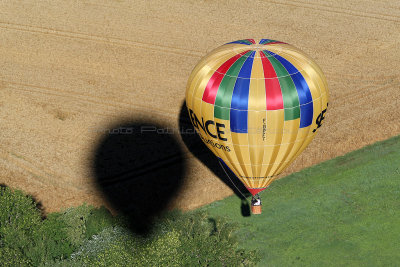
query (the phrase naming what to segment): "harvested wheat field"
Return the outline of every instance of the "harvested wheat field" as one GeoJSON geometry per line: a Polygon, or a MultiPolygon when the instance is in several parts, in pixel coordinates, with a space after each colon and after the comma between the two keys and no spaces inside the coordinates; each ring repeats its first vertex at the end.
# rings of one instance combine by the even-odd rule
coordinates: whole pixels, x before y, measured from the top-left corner
{"type": "MultiPolygon", "coordinates": [[[[183,108],[187,78],[199,59],[214,48],[227,42],[245,38],[269,38],[293,44],[312,56],[326,74],[330,91],[329,108],[324,125],[312,143],[285,173],[290,173],[400,133],[400,2],[384,0],[378,2],[370,0],[264,1],[155,1],[95,0],[77,1],[29,1],[20,2],[4,1],[0,2],[0,183],[27,191],[40,201],[48,212],[86,202],[96,205],[120,205],[125,199],[112,200],[120,195],[114,184],[129,182],[132,177],[139,177],[156,170],[160,171],[161,187],[178,189],[168,196],[168,206],[192,209],[232,194],[232,190],[209,163],[211,158],[197,143],[197,138],[178,131],[188,125],[183,108]],[[130,133],[146,127],[152,139],[130,133]],[[166,134],[154,136],[154,129],[166,134]],[[168,182],[167,176],[174,176],[175,180],[168,182]]],[[[142,182],[133,188],[147,187],[142,182]]]]}

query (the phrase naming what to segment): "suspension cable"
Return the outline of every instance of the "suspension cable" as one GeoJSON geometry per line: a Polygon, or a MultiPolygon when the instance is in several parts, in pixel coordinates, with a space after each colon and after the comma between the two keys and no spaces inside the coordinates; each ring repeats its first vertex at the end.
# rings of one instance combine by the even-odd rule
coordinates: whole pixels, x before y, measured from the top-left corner
{"type": "Polygon", "coordinates": [[[240,193],[244,198],[245,199],[247,199],[247,197],[240,191],[238,187],[234,184],[229,175],[222,164],[221,163],[219,159],[218,161],[219,163],[227,176],[230,181],[233,185],[240,193]]]}

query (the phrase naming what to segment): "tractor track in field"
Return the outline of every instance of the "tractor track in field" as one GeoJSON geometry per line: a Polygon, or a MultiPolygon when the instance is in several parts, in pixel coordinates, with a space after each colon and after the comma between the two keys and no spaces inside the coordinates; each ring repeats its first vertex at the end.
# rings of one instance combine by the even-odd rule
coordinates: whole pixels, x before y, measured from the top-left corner
{"type": "MultiPolygon", "coordinates": [[[[119,110],[128,108],[137,110],[139,112],[148,108],[146,105],[127,103],[129,102],[114,101],[110,101],[106,98],[98,97],[93,96],[68,90],[49,87],[27,84],[8,81],[2,80],[3,83],[16,85],[19,86],[13,89],[19,91],[24,91],[31,94],[41,94],[50,96],[54,96],[58,98],[72,98],[79,101],[91,104],[98,106],[102,106],[105,108],[113,108],[119,110]]],[[[152,113],[153,112],[158,115],[162,114],[164,116],[175,117],[174,115],[169,113],[168,110],[156,109],[152,109],[152,113]]],[[[101,113],[92,113],[104,116],[107,114],[101,113]]]]}

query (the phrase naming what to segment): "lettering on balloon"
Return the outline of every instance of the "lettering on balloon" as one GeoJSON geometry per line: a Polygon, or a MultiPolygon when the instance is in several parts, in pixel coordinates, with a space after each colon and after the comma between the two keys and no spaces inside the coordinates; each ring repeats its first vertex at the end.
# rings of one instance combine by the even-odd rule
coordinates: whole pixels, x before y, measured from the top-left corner
{"type": "Polygon", "coordinates": [[[189,108],[189,113],[191,121],[195,128],[200,131],[200,128],[207,136],[211,136],[213,138],[218,139],[222,141],[227,141],[227,138],[224,137],[225,131],[224,132],[225,125],[221,123],[216,123],[211,120],[207,120],[205,123],[203,118],[201,118],[201,122],[198,118],[194,112],[190,109],[189,108]],[[215,125],[216,131],[216,133],[211,133],[211,132],[209,128],[210,125],[215,125]]]}
{"type": "Polygon", "coordinates": [[[231,151],[229,147],[229,146],[222,145],[218,143],[216,143],[212,140],[204,138],[200,133],[199,135],[200,137],[206,144],[210,144],[209,145],[218,149],[219,149],[229,152],[231,151]]]}
{"type": "MultiPolygon", "coordinates": [[[[318,116],[316,120],[317,128],[313,130],[313,132],[317,132],[315,131],[322,126],[322,122],[325,118],[325,114],[327,110],[327,108],[323,110],[318,116]]],[[[328,104],[327,105],[328,107],[328,104]]]]}
{"type": "MultiPolygon", "coordinates": [[[[228,140],[225,136],[225,125],[211,120],[204,121],[204,118],[201,118],[201,122],[199,119],[193,111],[193,110],[189,109],[189,116],[191,121],[194,126],[199,132],[200,133],[200,129],[204,132],[206,136],[209,136],[215,139],[218,139],[222,141],[226,141],[228,140]],[[211,125],[215,126],[215,132],[212,132],[210,128],[211,125]]],[[[229,147],[215,142],[213,140],[205,138],[202,134],[200,134],[199,134],[203,141],[207,144],[211,145],[213,147],[229,152],[231,151],[229,147]]]]}
{"type": "Polygon", "coordinates": [[[266,120],[267,119],[263,118],[263,125],[262,136],[264,142],[266,138],[266,120]]]}

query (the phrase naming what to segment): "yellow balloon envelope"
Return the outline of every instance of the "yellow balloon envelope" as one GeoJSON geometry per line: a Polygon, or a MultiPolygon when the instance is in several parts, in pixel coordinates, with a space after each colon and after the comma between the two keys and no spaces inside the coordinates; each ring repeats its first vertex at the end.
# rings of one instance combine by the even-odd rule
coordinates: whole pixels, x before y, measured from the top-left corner
{"type": "Polygon", "coordinates": [[[289,44],[269,39],[246,39],[225,44],[206,55],[197,65],[192,72],[187,85],[186,102],[191,121],[205,144],[243,183],[253,196],[264,189],[304,150],[314,137],[317,130],[322,124],[328,104],[328,89],[326,80],[321,70],[309,56],[289,44]]]}

